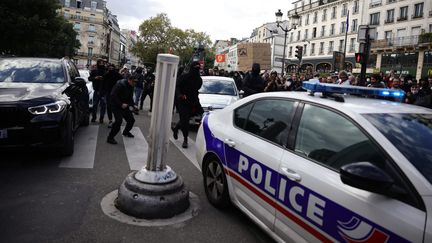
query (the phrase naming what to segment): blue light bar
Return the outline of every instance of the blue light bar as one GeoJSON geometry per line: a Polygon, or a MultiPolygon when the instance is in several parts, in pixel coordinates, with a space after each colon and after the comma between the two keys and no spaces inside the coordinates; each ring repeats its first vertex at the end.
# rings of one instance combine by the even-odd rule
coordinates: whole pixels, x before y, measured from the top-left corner
{"type": "Polygon", "coordinates": [[[381,88],[376,88],[356,86],[350,86],[334,84],[321,83],[306,81],[304,81],[302,85],[303,88],[313,93],[318,92],[332,93],[347,94],[351,94],[371,96],[402,98],[405,96],[405,92],[402,90],[396,90],[381,88]]]}

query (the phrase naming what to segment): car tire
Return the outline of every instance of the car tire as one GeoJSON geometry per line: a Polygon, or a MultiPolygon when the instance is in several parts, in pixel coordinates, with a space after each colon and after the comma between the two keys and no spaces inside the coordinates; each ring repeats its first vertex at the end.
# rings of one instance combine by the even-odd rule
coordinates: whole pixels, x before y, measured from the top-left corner
{"type": "Polygon", "coordinates": [[[61,154],[64,156],[70,156],[73,154],[74,150],[74,136],[73,129],[72,114],[68,114],[65,121],[65,125],[63,126],[62,137],[62,143],[61,154]]]}
{"type": "Polygon", "coordinates": [[[204,163],[203,170],[203,179],[205,191],[208,200],[213,206],[217,208],[222,209],[229,207],[231,204],[229,196],[228,186],[226,176],[222,165],[220,161],[216,157],[212,156],[207,159],[204,163]]]}

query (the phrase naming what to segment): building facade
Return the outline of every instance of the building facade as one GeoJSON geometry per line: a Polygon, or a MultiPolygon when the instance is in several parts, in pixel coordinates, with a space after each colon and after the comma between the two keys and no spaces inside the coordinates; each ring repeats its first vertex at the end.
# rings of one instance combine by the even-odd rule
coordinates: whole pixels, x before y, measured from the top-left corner
{"type": "Polygon", "coordinates": [[[432,1],[428,0],[416,0],[412,1],[392,0],[370,0],[364,5],[363,18],[362,24],[368,25],[374,28],[375,39],[372,43],[371,49],[372,65],[375,64],[375,68],[383,72],[389,72],[392,70],[397,74],[410,75],[418,79],[427,75],[428,70],[432,70],[432,54],[431,50],[432,38],[432,1]]]}
{"type": "Polygon", "coordinates": [[[287,53],[289,61],[288,68],[288,72],[294,71],[300,66],[302,70],[310,69],[314,72],[328,72],[337,71],[345,68],[350,71],[355,67],[355,63],[354,56],[358,49],[357,35],[358,31],[358,27],[361,22],[362,15],[359,0],[323,0],[317,1],[303,0],[293,2],[294,8],[288,12],[288,16],[293,16],[296,12],[300,17],[299,23],[296,29],[291,31],[288,36],[287,53]],[[303,50],[301,63],[295,56],[296,46],[301,46],[303,50]],[[343,59],[339,58],[345,53],[345,66],[343,63],[343,59]]]}
{"type": "Polygon", "coordinates": [[[130,30],[126,29],[122,29],[121,32],[125,38],[125,50],[126,64],[130,65],[131,67],[136,66],[134,67],[138,67],[140,64],[139,58],[134,55],[130,50],[136,45],[138,37],[135,31],[130,30]]]}
{"type": "Polygon", "coordinates": [[[121,65],[121,42],[120,38],[121,38],[120,28],[118,23],[117,16],[113,14],[107,8],[105,14],[107,18],[107,44],[108,62],[118,66],[121,65]]]}
{"type": "Polygon", "coordinates": [[[106,49],[106,31],[105,16],[106,2],[102,0],[60,0],[62,8],[59,12],[66,19],[74,25],[74,30],[78,33],[77,38],[81,44],[80,49],[76,51],[75,55],[73,59],[79,68],[83,68],[88,67],[96,62],[98,58],[106,59],[108,55],[106,49]]]}

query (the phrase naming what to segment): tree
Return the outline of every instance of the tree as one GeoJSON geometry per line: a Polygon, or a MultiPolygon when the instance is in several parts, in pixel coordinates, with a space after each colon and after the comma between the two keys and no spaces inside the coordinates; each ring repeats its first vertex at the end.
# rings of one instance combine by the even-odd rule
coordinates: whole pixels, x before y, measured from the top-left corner
{"type": "Polygon", "coordinates": [[[19,56],[60,57],[73,54],[75,48],[79,48],[80,44],[76,37],[76,33],[73,29],[72,24],[68,23],[63,17],[56,14],[60,6],[57,0],[0,0],[0,33],[4,33],[0,37],[0,54],[15,55],[19,56]]]}
{"type": "Polygon", "coordinates": [[[194,48],[197,43],[201,43],[204,47],[206,51],[210,49],[211,41],[207,34],[188,29],[184,31],[171,25],[171,21],[166,14],[162,13],[145,21],[139,27],[140,36],[138,42],[132,50],[134,54],[141,58],[144,63],[156,63],[157,54],[162,53],[168,53],[171,49],[174,54],[179,56],[180,60],[180,65],[186,65],[191,58],[194,52],[194,48]]]}

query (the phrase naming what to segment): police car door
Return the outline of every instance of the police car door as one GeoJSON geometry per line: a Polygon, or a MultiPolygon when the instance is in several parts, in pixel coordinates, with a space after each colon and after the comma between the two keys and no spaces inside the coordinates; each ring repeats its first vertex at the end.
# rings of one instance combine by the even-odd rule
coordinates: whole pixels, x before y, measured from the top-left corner
{"type": "Polygon", "coordinates": [[[290,136],[288,144],[289,149],[284,153],[279,171],[281,175],[277,199],[283,206],[276,214],[275,231],[287,241],[301,237],[306,241],[339,242],[404,242],[408,241],[419,242],[423,241],[423,232],[425,225],[425,212],[416,202],[411,192],[399,197],[391,197],[355,188],[345,184],[341,181],[339,171],[340,167],[349,163],[365,161],[375,164],[386,171],[395,181],[399,189],[407,191],[411,190],[404,181],[405,176],[399,174],[389,157],[370,136],[351,119],[335,111],[316,105],[305,104],[301,115],[297,115],[293,122],[294,136],[290,136]],[[299,234],[289,234],[293,230],[299,234]]]}
{"type": "Polygon", "coordinates": [[[275,216],[274,199],[277,193],[278,173],[279,164],[286,144],[291,114],[295,107],[295,103],[291,101],[275,99],[262,99],[249,103],[234,110],[234,122],[233,126],[227,126],[224,139],[226,159],[229,169],[228,176],[230,176],[234,190],[235,200],[248,211],[255,216],[268,227],[273,230],[275,216]]]}

